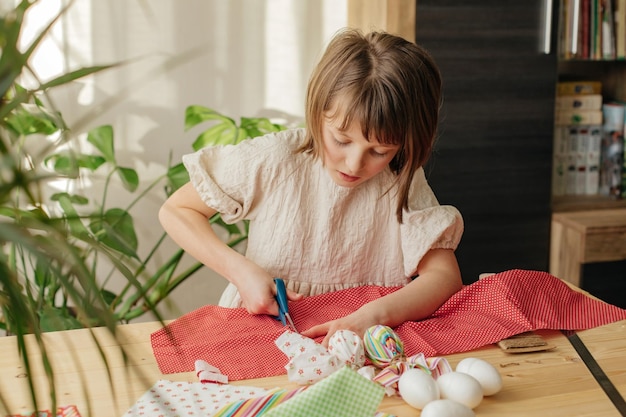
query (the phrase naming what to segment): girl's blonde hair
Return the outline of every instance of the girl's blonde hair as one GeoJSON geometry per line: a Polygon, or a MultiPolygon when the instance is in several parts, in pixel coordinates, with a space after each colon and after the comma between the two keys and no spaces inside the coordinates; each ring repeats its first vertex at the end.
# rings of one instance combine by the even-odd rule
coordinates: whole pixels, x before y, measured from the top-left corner
{"type": "Polygon", "coordinates": [[[399,198],[396,213],[398,221],[402,223],[402,211],[408,208],[409,191],[414,173],[425,164],[431,153],[436,135],[441,101],[442,80],[439,70],[429,53],[421,47],[400,37],[383,32],[373,32],[365,34],[357,30],[347,29],[340,32],[332,39],[309,80],[306,102],[307,137],[300,150],[321,158],[323,122],[325,118],[342,117],[341,128],[348,128],[354,120],[359,122],[365,139],[376,138],[380,143],[399,145],[399,150],[390,164],[391,170],[396,174],[399,185],[399,198]]]}

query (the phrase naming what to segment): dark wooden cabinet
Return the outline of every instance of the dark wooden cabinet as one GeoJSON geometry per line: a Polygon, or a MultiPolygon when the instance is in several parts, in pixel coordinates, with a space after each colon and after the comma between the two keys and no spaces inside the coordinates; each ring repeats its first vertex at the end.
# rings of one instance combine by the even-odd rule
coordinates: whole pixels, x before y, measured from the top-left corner
{"type": "Polygon", "coordinates": [[[552,52],[547,54],[542,51],[545,20],[544,0],[472,0],[417,0],[415,41],[430,51],[440,67],[444,82],[444,100],[438,141],[433,155],[426,169],[428,179],[440,202],[456,206],[464,216],[465,230],[457,255],[465,282],[474,282],[482,272],[496,272],[517,268],[548,271],[551,212],[551,175],[555,87],[557,79],[557,60],[552,39],[552,52]]]}

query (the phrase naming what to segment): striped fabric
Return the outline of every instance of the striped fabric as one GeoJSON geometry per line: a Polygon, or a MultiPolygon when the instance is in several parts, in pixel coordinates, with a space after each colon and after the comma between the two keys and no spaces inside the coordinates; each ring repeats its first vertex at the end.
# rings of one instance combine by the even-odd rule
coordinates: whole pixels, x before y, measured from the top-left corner
{"type": "MultiPolygon", "coordinates": [[[[212,416],[215,417],[259,417],[313,385],[309,385],[290,390],[282,389],[276,389],[269,392],[264,396],[235,402],[227,405],[212,416]]],[[[296,407],[307,416],[313,406],[310,400],[306,400],[302,402],[296,407]]],[[[385,413],[381,411],[378,411],[370,417],[394,417],[393,415],[385,413]]],[[[353,401],[360,401],[360,399],[352,396],[347,398],[342,398],[342,401],[349,403],[353,401]]],[[[332,393],[322,393],[322,395],[329,395],[329,397],[333,397],[332,393]]],[[[295,417],[295,414],[290,414],[290,417],[295,417]]],[[[297,412],[291,409],[290,413],[297,412]]]]}
{"type": "Polygon", "coordinates": [[[385,387],[389,387],[398,382],[401,376],[406,370],[414,368],[419,368],[436,379],[442,374],[453,371],[452,369],[447,360],[447,359],[439,357],[431,358],[427,358],[421,353],[399,361],[397,361],[391,364],[379,372],[373,379],[373,381],[377,382],[385,387]]]}
{"type": "Polygon", "coordinates": [[[308,387],[308,386],[290,390],[282,389],[277,389],[269,392],[263,396],[235,402],[226,406],[217,412],[213,417],[245,417],[260,416],[270,409],[291,398],[308,387]]]}

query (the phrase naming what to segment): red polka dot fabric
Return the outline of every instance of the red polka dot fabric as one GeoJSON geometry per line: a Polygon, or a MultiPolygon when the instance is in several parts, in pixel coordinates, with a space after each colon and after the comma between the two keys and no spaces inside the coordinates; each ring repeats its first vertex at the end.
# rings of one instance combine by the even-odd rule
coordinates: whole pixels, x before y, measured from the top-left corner
{"type": "MultiPolygon", "coordinates": [[[[405,353],[410,356],[421,352],[429,357],[469,351],[520,333],[539,329],[582,330],[626,319],[626,310],[591,298],[572,289],[559,279],[545,272],[524,270],[511,270],[490,276],[465,287],[453,296],[430,317],[419,322],[406,322],[395,329],[404,343],[405,353]]],[[[284,374],[288,359],[273,343],[286,329],[280,322],[269,316],[251,316],[242,308],[235,309],[209,305],[184,315],[151,335],[152,348],[160,370],[163,374],[194,371],[194,362],[200,358],[219,368],[231,381],[272,376],[284,374]]],[[[302,331],[320,323],[347,315],[366,303],[399,289],[365,286],[306,298],[302,301],[290,303],[290,312],[297,328],[302,331]]]]}

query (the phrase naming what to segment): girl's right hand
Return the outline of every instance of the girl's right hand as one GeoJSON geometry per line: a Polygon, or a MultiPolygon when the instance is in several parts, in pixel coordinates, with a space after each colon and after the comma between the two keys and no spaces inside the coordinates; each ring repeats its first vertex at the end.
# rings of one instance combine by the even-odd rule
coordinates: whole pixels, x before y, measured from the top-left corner
{"type": "MultiPolygon", "coordinates": [[[[221,276],[225,277],[236,286],[240,295],[244,306],[250,314],[263,314],[278,315],[278,306],[275,300],[276,289],[272,277],[267,272],[244,256],[227,245],[218,237],[210,224],[209,219],[218,212],[206,205],[191,183],[187,183],[172,194],[159,210],[159,219],[169,236],[185,251],[221,276]]],[[[287,291],[288,299],[294,301],[303,298],[292,291],[287,291]]]]}
{"type": "MultiPolygon", "coordinates": [[[[235,283],[242,300],[242,306],[252,315],[267,314],[278,317],[279,311],[276,299],[276,286],[271,275],[257,265],[248,261],[246,265],[241,272],[240,279],[235,283]]],[[[287,296],[290,301],[297,301],[303,299],[302,295],[287,289],[287,296]]]]}

